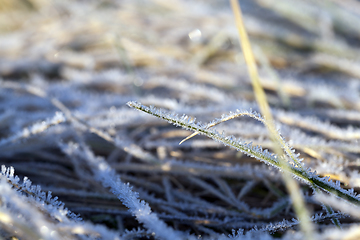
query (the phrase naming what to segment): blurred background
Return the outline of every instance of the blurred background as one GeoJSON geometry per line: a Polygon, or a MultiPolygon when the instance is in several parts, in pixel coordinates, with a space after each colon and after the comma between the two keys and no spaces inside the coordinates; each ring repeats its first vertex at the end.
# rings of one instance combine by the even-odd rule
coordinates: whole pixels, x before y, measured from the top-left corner
{"type": "MultiPolygon", "coordinates": [[[[0,4],[1,17],[0,26],[0,75],[3,79],[29,82],[34,81],[40,76],[47,81],[73,81],[82,82],[84,88],[121,94],[134,94],[141,96],[152,94],[170,95],[180,101],[191,96],[174,96],[158,87],[150,86],[150,78],[177,78],[221,89],[235,97],[252,101],[253,97],[246,71],[246,67],[239,46],[237,33],[229,3],[225,1],[138,1],[76,1],[2,0],[0,4]],[[116,74],[127,74],[126,79],[132,84],[110,87],[110,80],[121,82],[116,74]],[[94,78],[103,78],[95,82],[94,78]]],[[[285,0],[276,1],[264,0],[249,1],[245,0],[240,2],[244,15],[245,23],[253,45],[257,60],[261,67],[263,86],[269,93],[269,102],[275,106],[297,109],[313,105],[355,109],[359,110],[359,102],[354,102],[351,96],[358,93],[358,81],[352,81],[360,76],[358,60],[359,52],[359,2],[354,0],[339,1],[333,0],[319,2],[308,0],[299,1],[285,0]],[[317,90],[322,85],[339,89],[351,85],[352,92],[332,94],[331,89],[317,90]]],[[[218,96],[206,96],[213,101],[217,101],[218,96]]]]}

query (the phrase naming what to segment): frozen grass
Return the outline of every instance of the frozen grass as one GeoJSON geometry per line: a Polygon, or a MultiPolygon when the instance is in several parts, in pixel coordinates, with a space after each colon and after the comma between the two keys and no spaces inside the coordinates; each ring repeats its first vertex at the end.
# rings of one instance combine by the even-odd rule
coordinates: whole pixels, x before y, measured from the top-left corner
{"type": "Polygon", "coordinates": [[[359,37],[360,5],[355,0],[317,2],[309,0],[300,1],[240,0],[245,26],[255,55],[252,63],[259,80],[253,90],[254,68],[248,74],[249,58],[244,57],[238,39],[237,29],[230,3],[221,1],[74,1],[2,0],[0,4],[0,150],[2,167],[0,186],[0,237],[7,239],[169,239],[339,239],[360,238],[359,216],[360,156],[360,102],[359,37]],[[299,188],[289,188],[279,169],[293,176],[299,188]],[[155,116],[194,132],[174,127],[150,115],[155,116]],[[292,205],[299,199],[292,194],[302,196],[298,210],[292,205]],[[263,111],[267,102],[272,112],[263,111]],[[126,104],[148,114],[144,114],[129,108],[126,104]],[[311,221],[311,227],[304,225],[304,221],[311,221]],[[301,216],[306,207],[308,214],[301,216]]]}

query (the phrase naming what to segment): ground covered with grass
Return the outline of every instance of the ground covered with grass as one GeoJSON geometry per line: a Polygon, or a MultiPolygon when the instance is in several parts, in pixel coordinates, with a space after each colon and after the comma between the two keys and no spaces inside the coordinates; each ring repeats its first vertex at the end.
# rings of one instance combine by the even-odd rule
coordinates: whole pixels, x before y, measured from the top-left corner
{"type": "MultiPolygon", "coordinates": [[[[228,1],[137,0],[133,1],[107,0],[100,1],[24,0],[1,0],[0,5],[0,160],[2,167],[0,186],[0,236],[5,239],[271,239],[306,239],[280,171],[250,156],[203,135],[197,135],[179,144],[184,139],[193,133],[130,108],[127,103],[131,101],[141,102],[147,110],[172,119],[179,119],[186,124],[203,127],[205,131],[215,131],[210,122],[216,121],[216,134],[230,140],[235,139],[249,149],[270,156],[276,150],[267,129],[256,112],[260,112],[240,44],[233,12],[228,1]],[[231,112],[240,116],[222,122],[231,112]]],[[[297,181],[306,207],[311,217],[311,236],[315,239],[360,239],[360,198],[356,195],[360,188],[360,47],[360,3],[355,0],[300,1],[294,0],[240,0],[243,17],[258,67],[261,86],[265,91],[277,130],[303,164],[304,172],[342,189],[333,195],[303,180],[297,181]]]]}

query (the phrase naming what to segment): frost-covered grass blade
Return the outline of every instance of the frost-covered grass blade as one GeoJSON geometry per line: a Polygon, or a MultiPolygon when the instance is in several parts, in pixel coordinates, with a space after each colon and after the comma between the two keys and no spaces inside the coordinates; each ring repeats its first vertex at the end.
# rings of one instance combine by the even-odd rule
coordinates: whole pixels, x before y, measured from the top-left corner
{"type": "MultiPolygon", "coordinates": [[[[253,146],[252,143],[246,143],[239,140],[232,136],[226,136],[215,131],[207,128],[207,125],[202,125],[197,123],[188,116],[184,115],[180,117],[176,114],[167,112],[164,110],[145,106],[140,103],[132,101],[127,103],[130,107],[149,114],[161,119],[168,121],[168,122],[185,129],[194,131],[207,136],[226,145],[244,153],[278,169],[283,170],[277,156],[271,153],[267,149],[263,150],[261,146],[253,146]]],[[[339,182],[334,183],[329,177],[320,177],[315,172],[310,169],[304,170],[295,166],[290,166],[290,173],[296,178],[306,183],[311,186],[315,186],[323,190],[357,205],[360,205],[360,199],[353,189],[346,190],[341,187],[339,182]]]]}

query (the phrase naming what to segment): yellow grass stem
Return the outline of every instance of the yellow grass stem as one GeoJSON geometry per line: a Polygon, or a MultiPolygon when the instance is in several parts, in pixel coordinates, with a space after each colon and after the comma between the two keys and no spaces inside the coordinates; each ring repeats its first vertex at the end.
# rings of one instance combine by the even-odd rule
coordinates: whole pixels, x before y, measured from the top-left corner
{"type": "Polygon", "coordinates": [[[285,170],[282,175],[288,191],[291,197],[295,211],[300,221],[301,229],[307,239],[314,239],[313,232],[313,227],[310,219],[310,215],[305,205],[303,196],[298,184],[291,176],[289,172],[290,167],[286,161],[281,161],[280,155],[281,157],[283,155],[282,148],[279,141],[280,137],[274,125],[272,116],[269,105],[267,101],[265,93],[260,83],[260,79],[258,74],[256,62],[254,57],[245,27],[243,21],[240,6],[238,0],[230,0],[231,6],[232,7],[240,39],[240,42],[246,63],[254,91],[256,100],[262,114],[268,123],[267,128],[270,134],[270,136],[274,144],[275,153],[278,154],[281,165],[281,168],[285,170]]]}

